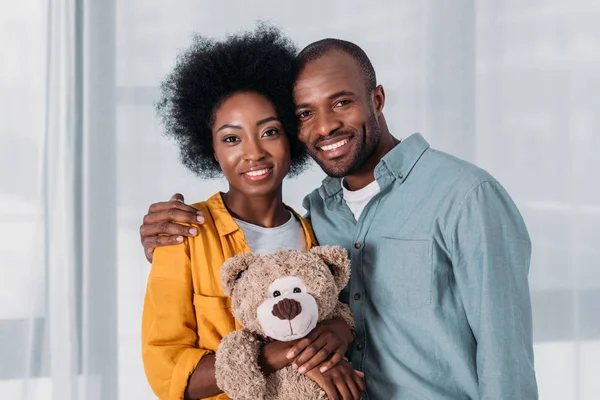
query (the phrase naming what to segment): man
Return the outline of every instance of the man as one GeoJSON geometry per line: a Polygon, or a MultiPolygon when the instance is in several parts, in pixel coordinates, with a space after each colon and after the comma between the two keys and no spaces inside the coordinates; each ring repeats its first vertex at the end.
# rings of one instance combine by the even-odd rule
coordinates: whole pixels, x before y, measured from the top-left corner
{"type": "MultiPolygon", "coordinates": [[[[356,320],[356,338],[349,357],[353,367],[365,373],[366,399],[537,399],[537,390],[533,363],[531,309],[527,276],[531,247],[526,227],[516,207],[502,186],[486,172],[472,165],[431,148],[421,135],[415,134],[400,142],[389,132],[383,113],[385,94],[382,86],[376,84],[375,72],[366,54],[355,44],[335,39],[325,39],[309,45],[298,56],[298,74],[294,89],[294,98],[300,123],[299,136],[311,155],[328,175],[321,186],[306,197],[304,203],[319,243],[342,245],[350,252],[352,269],[351,282],[342,294],[342,300],[350,304],[356,320]]],[[[196,222],[196,212],[173,198],[171,202],[152,205],[141,229],[142,241],[149,257],[154,247],[175,242],[190,233],[168,221],[196,222]]]]}

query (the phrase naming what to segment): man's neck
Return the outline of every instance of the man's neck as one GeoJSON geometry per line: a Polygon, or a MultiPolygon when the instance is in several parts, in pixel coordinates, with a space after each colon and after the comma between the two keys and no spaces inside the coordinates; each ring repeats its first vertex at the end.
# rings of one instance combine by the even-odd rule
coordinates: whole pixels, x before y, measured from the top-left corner
{"type": "Polygon", "coordinates": [[[264,227],[274,227],[282,225],[289,220],[289,213],[283,204],[281,187],[273,194],[262,196],[248,196],[230,187],[229,192],[223,194],[223,200],[229,212],[236,218],[252,224],[264,227]]]}

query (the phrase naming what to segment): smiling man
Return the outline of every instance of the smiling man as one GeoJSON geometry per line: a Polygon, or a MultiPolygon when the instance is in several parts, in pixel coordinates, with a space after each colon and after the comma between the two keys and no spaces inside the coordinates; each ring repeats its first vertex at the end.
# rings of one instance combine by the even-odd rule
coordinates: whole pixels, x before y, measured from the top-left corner
{"type": "MultiPolygon", "coordinates": [[[[336,39],[326,39],[309,45],[298,56],[294,95],[300,127],[298,135],[310,154],[328,175],[320,187],[305,197],[304,204],[319,244],[343,245],[350,254],[352,267],[350,283],[342,293],[342,299],[351,306],[356,322],[356,338],[349,356],[353,367],[365,372],[366,399],[537,399],[537,389],[533,362],[531,308],[527,275],[531,249],[529,237],[520,213],[502,186],[486,172],[466,162],[431,148],[419,133],[400,141],[390,133],[384,117],[385,93],[366,54],[356,44],[336,39]]],[[[197,212],[174,198],[171,202],[153,206],[142,227],[142,240],[148,257],[156,246],[176,242],[177,237],[193,235],[179,225],[167,222],[196,222],[197,212]],[[164,211],[173,208],[169,217],[164,211]]],[[[308,360],[295,360],[300,365],[308,360]]]]}

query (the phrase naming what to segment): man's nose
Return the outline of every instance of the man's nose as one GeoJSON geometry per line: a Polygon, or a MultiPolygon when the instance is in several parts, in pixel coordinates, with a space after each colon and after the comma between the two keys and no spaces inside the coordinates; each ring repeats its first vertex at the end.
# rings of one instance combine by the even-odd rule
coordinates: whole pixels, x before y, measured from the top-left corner
{"type": "Polygon", "coordinates": [[[336,118],[335,114],[330,111],[323,111],[315,115],[316,121],[315,128],[317,133],[321,136],[328,136],[336,131],[341,128],[342,124],[340,120],[336,118]]]}
{"type": "Polygon", "coordinates": [[[301,303],[295,300],[291,299],[284,299],[276,303],[273,307],[272,314],[276,317],[282,320],[293,320],[296,316],[300,314],[302,310],[301,303]]]}

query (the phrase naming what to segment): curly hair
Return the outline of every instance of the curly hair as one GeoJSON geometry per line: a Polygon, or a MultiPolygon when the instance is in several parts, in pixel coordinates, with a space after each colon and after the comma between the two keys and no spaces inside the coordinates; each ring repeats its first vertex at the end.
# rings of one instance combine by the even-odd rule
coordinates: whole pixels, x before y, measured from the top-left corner
{"type": "Polygon", "coordinates": [[[260,23],[255,30],[228,36],[225,40],[219,41],[198,35],[194,36],[192,45],[178,57],[174,69],[161,84],[161,99],[156,105],[157,113],[164,126],[166,135],[174,138],[179,145],[181,162],[202,178],[213,178],[221,176],[221,168],[213,156],[212,127],[217,107],[233,94],[240,92],[255,92],[265,96],[273,104],[285,130],[290,144],[291,160],[289,175],[294,176],[303,170],[309,159],[305,149],[297,137],[297,121],[292,93],[293,81],[293,63],[298,50],[277,28],[260,23]]]}

